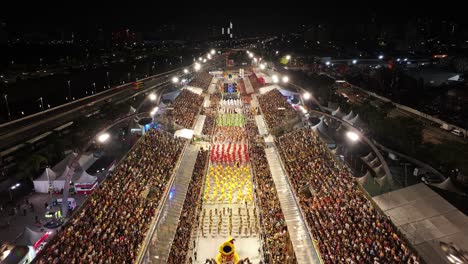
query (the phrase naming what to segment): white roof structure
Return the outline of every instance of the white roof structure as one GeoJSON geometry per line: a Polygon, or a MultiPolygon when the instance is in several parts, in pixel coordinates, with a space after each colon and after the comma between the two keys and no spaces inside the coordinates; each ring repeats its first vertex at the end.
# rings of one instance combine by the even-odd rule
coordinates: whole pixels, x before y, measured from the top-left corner
{"type": "Polygon", "coordinates": [[[460,251],[468,252],[468,217],[423,183],[419,183],[414,185],[374,197],[373,200],[384,212],[413,245],[426,263],[451,263],[447,257],[447,253],[442,250],[441,243],[453,244],[460,251]]]}
{"type": "Polygon", "coordinates": [[[375,168],[379,166],[381,163],[379,159],[377,158],[379,157],[375,157],[373,160],[368,163],[368,164],[371,168],[375,168]]]}
{"type": "Polygon", "coordinates": [[[371,173],[368,170],[363,176],[359,177],[355,177],[359,184],[360,183],[362,185],[367,181],[369,177],[372,177],[371,173]]]}
{"type": "Polygon", "coordinates": [[[190,86],[186,86],[182,89],[186,89],[192,92],[198,94],[196,95],[201,95],[203,91],[203,89],[198,87],[190,86]]]}
{"type": "Polygon", "coordinates": [[[354,112],[352,111],[341,119],[348,121],[354,118],[355,116],[354,112]]]}
{"type": "Polygon", "coordinates": [[[363,122],[359,115],[358,113],[353,119],[349,120],[349,121],[353,126],[357,127],[361,127],[365,125],[364,120],[363,122]]]}
{"type": "Polygon", "coordinates": [[[267,84],[273,83],[272,78],[269,76],[261,72],[256,72],[254,73],[258,76],[256,77],[260,77],[264,79],[267,84]]]}
{"type": "Polygon", "coordinates": [[[374,156],[373,152],[369,152],[369,154],[363,157],[360,158],[365,162],[368,163],[373,160],[375,156],[374,156]]]}
{"type": "Polygon", "coordinates": [[[430,184],[433,186],[437,188],[461,194],[462,192],[452,181],[450,177],[447,178],[447,179],[440,183],[436,184],[430,184]]]}
{"type": "Polygon", "coordinates": [[[332,115],[339,118],[343,118],[345,115],[346,114],[342,112],[339,106],[337,109],[332,112],[332,115]]]}
{"type": "Polygon", "coordinates": [[[192,139],[194,132],[194,130],[183,128],[185,129],[181,129],[176,131],[175,130],[174,137],[180,137],[188,139],[192,139]]]}

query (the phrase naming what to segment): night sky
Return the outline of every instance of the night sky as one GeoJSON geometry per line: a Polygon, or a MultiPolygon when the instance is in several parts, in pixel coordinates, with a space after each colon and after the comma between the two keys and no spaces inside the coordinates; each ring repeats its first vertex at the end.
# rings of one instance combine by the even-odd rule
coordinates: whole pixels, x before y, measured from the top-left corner
{"type": "Polygon", "coordinates": [[[122,4],[116,1],[111,4],[99,5],[78,1],[68,2],[55,5],[36,2],[27,4],[19,2],[8,8],[0,9],[0,21],[6,22],[9,28],[14,30],[43,31],[59,29],[85,30],[100,27],[112,30],[124,27],[131,27],[137,30],[148,30],[161,24],[192,25],[222,24],[230,20],[240,29],[255,29],[274,32],[281,31],[289,26],[312,23],[343,23],[356,22],[369,23],[373,18],[388,23],[402,23],[415,17],[430,17],[436,19],[447,19],[464,23],[462,8],[447,4],[435,6],[427,2],[422,6],[409,6],[392,1],[380,1],[372,6],[353,2],[353,5],[344,6],[338,2],[335,6],[325,7],[318,1],[310,1],[311,7],[296,6],[286,7],[286,3],[281,6],[272,2],[247,8],[249,1],[232,1],[226,6],[205,4],[196,6],[182,2],[176,5],[162,7],[157,0],[149,4],[137,5],[128,3],[122,4]]]}

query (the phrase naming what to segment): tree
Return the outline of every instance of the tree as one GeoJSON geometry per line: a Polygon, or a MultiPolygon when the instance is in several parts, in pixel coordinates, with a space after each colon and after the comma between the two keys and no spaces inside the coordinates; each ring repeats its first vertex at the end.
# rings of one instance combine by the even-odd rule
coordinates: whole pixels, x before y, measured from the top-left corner
{"type": "Polygon", "coordinates": [[[29,152],[24,152],[19,155],[18,171],[17,176],[18,179],[22,179],[27,178],[33,181],[33,180],[41,168],[45,166],[48,163],[47,158],[41,155],[37,154],[29,154],[29,152]]]}

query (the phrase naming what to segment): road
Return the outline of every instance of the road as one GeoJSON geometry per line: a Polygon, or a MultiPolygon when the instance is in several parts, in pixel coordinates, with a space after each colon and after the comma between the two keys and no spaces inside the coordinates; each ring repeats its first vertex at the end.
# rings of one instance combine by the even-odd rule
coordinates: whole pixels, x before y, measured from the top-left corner
{"type": "MultiPolygon", "coordinates": [[[[182,70],[191,66],[186,66],[140,80],[144,82],[139,89],[135,91],[133,83],[115,87],[92,96],[80,99],[33,115],[0,125],[0,149],[6,149],[30,139],[45,132],[49,131],[78,117],[92,113],[98,110],[105,103],[118,101],[133,97],[153,89],[159,90],[168,86],[171,82],[171,78],[175,75],[180,76],[184,74],[182,70]]],[[[211,67],[216,65],[217,61],[213,60],[211,63],[205,64],[204,67],[211,67]]]]}

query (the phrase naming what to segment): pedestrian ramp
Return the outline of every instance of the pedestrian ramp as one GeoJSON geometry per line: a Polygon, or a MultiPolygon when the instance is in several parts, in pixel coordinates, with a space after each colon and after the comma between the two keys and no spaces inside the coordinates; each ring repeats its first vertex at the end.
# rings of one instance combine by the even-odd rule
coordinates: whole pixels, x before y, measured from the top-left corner
{"type": "Polygon", "coordinates": [[[283,212],[297,260],[298,264],[305,263],[313,263],[320,264],[318,254],[315,250],[312,240],[300,211],[300,209],[295,199],[292,191],[280,162],[280,158],[275,147],[265,149],[268,162],[272,176],[278,195],[280,202],[281,208],[283,212]]]}

